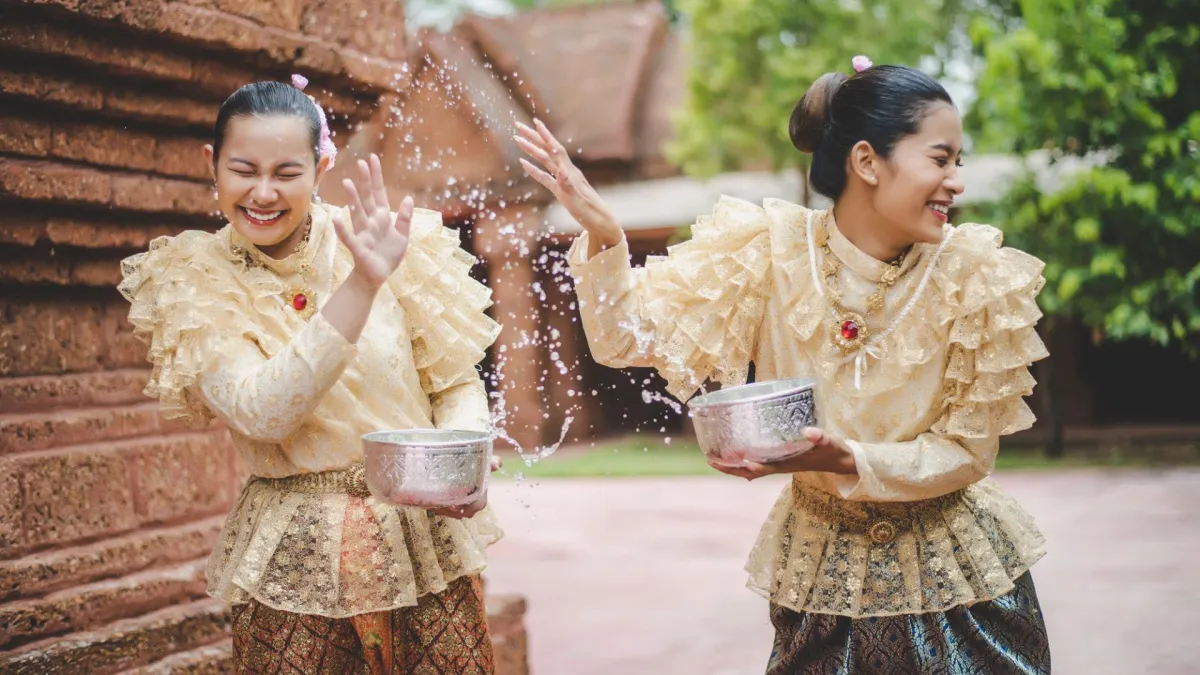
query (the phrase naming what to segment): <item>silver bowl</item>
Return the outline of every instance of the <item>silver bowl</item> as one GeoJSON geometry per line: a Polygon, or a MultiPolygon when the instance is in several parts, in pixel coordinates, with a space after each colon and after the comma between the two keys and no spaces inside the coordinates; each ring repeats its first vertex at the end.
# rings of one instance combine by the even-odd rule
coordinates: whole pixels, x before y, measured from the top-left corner
{"type": "Polygon", "coordinates": [[[362,436],[366,482],[373,496],[396,505],[436,508],[464,506],[483,498],[486,493],[492,447],[492,436],[486,432],[430,429],[373,432],[362,436]]]}
{"type": "Polygon", "coordinates": [[[816,410],[814,383],[811,379],[790,379],[747,384],[717,391],[692,399],[688,404],[689,412],[700,447],[711,462],[727,466],[740,466],[746,461],[768,463],[783,460],[811,449],[811,444],[803,436],[804,428],[818,425],[816,410]]]}

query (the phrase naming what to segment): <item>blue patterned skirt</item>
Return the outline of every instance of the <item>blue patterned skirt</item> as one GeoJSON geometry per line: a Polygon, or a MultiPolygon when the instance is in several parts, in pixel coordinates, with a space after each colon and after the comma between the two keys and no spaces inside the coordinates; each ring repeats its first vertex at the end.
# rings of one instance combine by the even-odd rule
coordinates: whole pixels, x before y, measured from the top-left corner
{"type": "Polygon", "coordinates": [[[994,600],[934,613],[856,619],[824,614],[800,613],[772,604],[771,619],[776,631],[774,647],[766,675],[1050,675],[1050,653],[1046,628],[1032,579],[1027,572],[1015,582],[1014,590],[994,600]]]}

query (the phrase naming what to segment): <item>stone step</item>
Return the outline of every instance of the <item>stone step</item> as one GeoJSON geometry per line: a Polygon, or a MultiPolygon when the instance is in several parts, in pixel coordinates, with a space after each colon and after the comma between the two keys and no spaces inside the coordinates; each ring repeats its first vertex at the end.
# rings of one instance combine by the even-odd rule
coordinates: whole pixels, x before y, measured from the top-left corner
{"type": "Polygon", "coordinates": [[[205,592],[205,560],[201,559],[165,568],[148,570],[123,577],[84,585],[36,598],[0,605],[0,648],[7,648],[56,635],[92,629],[113,621],[141,615],[169,606],[202,598],[205,592]]]}
{"type": "Polygon", "coordinates": [[[10,675],[108,675],[144,666],[172,655],[225,639],[230,628],[227,607],[219,601],[207,599],[163,609],[141,617],[119,621],[99,629],[46,640],[0,655],[0,672],[10,675]]]}
{"type": "Polygon", "coordinates": [[[121,675],[227,675],[235,672],[232,656],[232,641],[227,639],[216,643],[172,655],[148,665],[126,671],[121,675]]]}
{"type": "Polygon", "coordinates": [[[44,595],[59,590],[156,567],[163,567],[201,558],[211,550],[225,517],[218,516],[183,525],[147,529],[85,545],[40,552],[11,560],[0,561],[0,602],[44,595]]]}

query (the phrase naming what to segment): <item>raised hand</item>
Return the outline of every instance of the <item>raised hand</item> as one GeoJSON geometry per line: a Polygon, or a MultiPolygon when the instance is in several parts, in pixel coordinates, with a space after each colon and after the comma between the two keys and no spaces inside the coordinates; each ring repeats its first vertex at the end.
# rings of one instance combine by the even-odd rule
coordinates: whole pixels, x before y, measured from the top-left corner
{"type": "Polygon", "coordinates": [[[521,163],[526,172],[540,184],[550,191],[574,219],[604,247],[617,245],[623,237],[621,229],[605,203],[579,170],[572,162],[567,151],[540,120],[535,120],[535,129],[517,122],[518,133],[514,137],[519,147],[537,162],[537,164],[522,158],[521,163]]]}
{"type": "Polygon", "coordinates": [[[374,287],[381,287],[401,263],[407,250],[414,205],[411,197],[406,197],[394,215],[391,211],[383,181],[383,174],[379,157],[371,153],[369,161],[358,160],[359,178],[356,182],[346,178],[343,183],[349,197],[349,223],[342,211],[335,211],[333,222],[338,235],[354,258],[356,275],[374,287]]]}

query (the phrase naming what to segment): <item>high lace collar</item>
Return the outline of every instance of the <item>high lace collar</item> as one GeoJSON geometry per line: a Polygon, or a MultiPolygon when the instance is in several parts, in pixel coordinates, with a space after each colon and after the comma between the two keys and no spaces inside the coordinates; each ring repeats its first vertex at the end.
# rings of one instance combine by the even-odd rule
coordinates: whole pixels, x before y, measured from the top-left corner
{"type": "MultiPolygon", "coordinates": [[[[840,261],[857,274],[873,282],[881,281],[884,274],[892,265],[877,259],[855,246],[837,227],[832,210],[827,210],[826,221],[829,248],[840,261]]],[[[904,274],[914,267],[930,246],[916,243],[904,258],[900,266],[900,275],[904,274]]]]}

